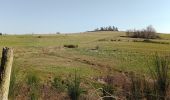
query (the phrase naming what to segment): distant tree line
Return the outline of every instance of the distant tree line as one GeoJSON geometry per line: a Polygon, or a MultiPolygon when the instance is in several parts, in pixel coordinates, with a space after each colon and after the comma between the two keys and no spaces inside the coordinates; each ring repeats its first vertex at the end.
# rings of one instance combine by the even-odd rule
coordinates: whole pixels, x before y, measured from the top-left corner
{"type": "Polygon", "coordinates": [[[129,37],[134,38],[139,38],[152,39],[159,38],[159,36],[156,32],[155,27],[154,29],[152,25],[149,26],[144,29],[140,30],[133,29],[129,30],[126,31],[126,35],[129,37]]]}
{"type": "Polygon", "coordinates": [[[93,31],[119,31],[117,27],[113,26],[107,26],[109,27],[103,27],[97,28],[93,31]]]}

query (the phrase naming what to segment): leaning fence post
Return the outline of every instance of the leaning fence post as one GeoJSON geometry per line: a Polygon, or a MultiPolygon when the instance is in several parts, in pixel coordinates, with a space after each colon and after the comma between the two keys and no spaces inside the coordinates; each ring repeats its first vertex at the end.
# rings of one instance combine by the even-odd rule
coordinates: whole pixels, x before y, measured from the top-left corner
{"type": "Polygon", "coordinates": [[[10,78],[12,66],[13,60],[13,49],[5,47],[4,47],[2,51],[2,55],[0,69],[0,100],[8,100],[8,95],[10,82],[10,78]]]}

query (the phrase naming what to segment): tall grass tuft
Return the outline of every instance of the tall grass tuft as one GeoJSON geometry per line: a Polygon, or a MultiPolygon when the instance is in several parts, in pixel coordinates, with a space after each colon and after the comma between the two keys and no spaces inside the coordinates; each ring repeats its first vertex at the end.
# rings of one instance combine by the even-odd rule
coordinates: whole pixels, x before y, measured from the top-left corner
{"type": "Polygon", "coordinates": [[[142,79],[142,77],[138,75],[133,72],[131,72],[129,76],[130,78],[131,85],[130,86],[130,91],[128,95],[127,94],[127,99],[130,100],[137,100],[142,99],[144,95],[143,90],[144,89],[143,84],[143,80],[145,79],[142,79]]]}
{"type": "Polygon", "coordinates": [[[166,100],[167,95],[169,87],[170,82],[169,78],[170,80],[169,73],[168,75],[169,71],[170,66],[169,68],[170,60],[170,58],[167,56],[159,56],[157,53],[154,60],[154,66],[152,70],[151,70],[153,81],[154,79],[155,94],[156,94],[158,99],[161,100],[166,100]]]}
{"type": "Polygon", "coordinates": [[[31,100],[38,100],[39,94],[39,79],[35,74],[31,73],[27,75],[27,83],[30,88],[30,95],[29,95],[31,100]]]}
{"type": "Polygon", "coordinates": [[[74,81],[73,79],[73,81],[68,83],[68,94],[71,100],[79,100],[80,95],[84,92],[82,88],[80,87],[81,79],[80,81],[80,77],[81,76],[77,75],[77,71],[75,71],[74,81]]]}
{"type": "Polygon", "coordinates": [[[154,66],[152,68],[150,67],[149,66],[151,74],[152,78],[153,79],[148,79],[139,75],[132,73],[130,75],[130,83],[131,81],[129,96],[128,94],[127,99],[132,100],[137,100],[146,98],[144,99],[149,100],[167,100],[167,94],[169,91],[170,78],[169,75],[169,68],[170,60],[168,56],[160,56],[156,54],[153,61],[154,66]]]}

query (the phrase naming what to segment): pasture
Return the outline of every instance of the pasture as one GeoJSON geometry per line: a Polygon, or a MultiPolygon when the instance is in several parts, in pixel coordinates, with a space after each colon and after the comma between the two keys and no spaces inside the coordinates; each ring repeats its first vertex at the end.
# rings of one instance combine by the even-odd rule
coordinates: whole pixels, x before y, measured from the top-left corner
{"type": "MultiPolygon", "coordinates": [[[[170,35],[166,34],[160,34],[161,39],[154,39],[150,41],[157,41],[155,42],[143,42],[144,39],[135,38],[131,38],[125,37],[125,32],[83,32],[85,33],[68,34],[36,35],[6,35],[0,36],[0,47],[2,48],[5,46],[14,48],[14,55],[13,72],[11,78],[13,87],[12,85],[11,93],[9,97],[13,100],[13,98],[17,98],[17,100],[21,100],[26,99],[30,97],[29,93],[30,91],[29,86],[27,86],[27,79],[29,74],[33,74],[37,76],[40,84],[41,84],[40,91],[44,91],[37,94],[39,99],[45,99],[49,98],[54,99],[58,92],[52,89],[50,85],[54,77],[60,77],[64,79],[69,79],[72,74],[74,74],[75,68],[83,79],[85,85],[87,80],[98,86],[98,81],[95,80],[96,78],[105,76],[109,73],[125,72],[129,72],[133,71],[139,74],[144,74],[149,75],[149,68],[147,67],[152,67],[152,58],[155,53],[162,55],[166,55],[170,54],[170,35]],[[73,48],[64,47],[64,45],[76,45],[79,47],[73,48]],[[47,91],[52,94],[45,93],[47,91]]],[[[67,95],[63,93],[62,95],[67,95]]]]}

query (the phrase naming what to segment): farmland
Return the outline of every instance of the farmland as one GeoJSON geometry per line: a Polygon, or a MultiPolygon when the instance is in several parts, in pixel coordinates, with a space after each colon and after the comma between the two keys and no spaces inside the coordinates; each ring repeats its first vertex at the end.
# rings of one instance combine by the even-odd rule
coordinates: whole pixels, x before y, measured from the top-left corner
{"type": "MultiPolygon", "coordinates": [[[[54,77],[61,77],[64,79],[70,78],[70,75],[74,74],[76,69],[83,79],[84,84],[86,84],[86,79],[87,81],[97,84],[101,83],[95,80],[95,79],[99,77],[103,77],[110,73],[114,74],[120,72],[129,72],[133,71],[139,74],[143,74],[150,75],[149,68],[147,67],[152,67],[152,58],[155,53],[162,55],[166,55],[170,54],[170,35],[166,34],[160,34],[161,39],[151,39],[152,42],[144,42],[143,39],[135,38],[131,38],[125,37],[125,32],[88,32],[72,34],[68,34],[30,35],[6,35],[0,36],[0,47],[2,48],[5,46],[14,48],[14,55],[13,72],[11,77],[16,79],[13,82],[14,86],[13,87],[15,92],[12,92],[10,99],[16,98],[21,100],[26,99],[30,97],[28,93],[30,92],[29,86],[27,86],[27,78],[29,74],[33,74],[39,78],[39,84],[43,85],[45,88],[40,87],[40,91],[52,91],[48,96],[44,93],[45,94],[38,94],[39,99],[49,98],[54,99],[58,92],[54,90],[50,89],[51,83],[54,77]],[[64,47],[64,45],[77,45],[77,48],[72,48],[64,47]]],[[[67,95],[63,93],[62,95],[67,95]]]]}

